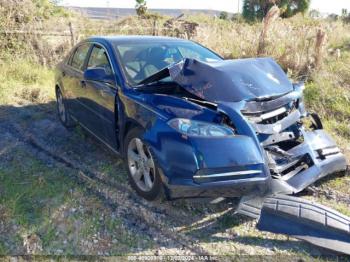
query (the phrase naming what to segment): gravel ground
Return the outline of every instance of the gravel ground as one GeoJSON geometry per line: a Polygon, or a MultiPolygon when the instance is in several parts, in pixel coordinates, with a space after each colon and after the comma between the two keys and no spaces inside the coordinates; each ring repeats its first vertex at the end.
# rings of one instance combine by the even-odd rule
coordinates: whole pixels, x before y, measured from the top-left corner
{"type": "MultiPolygon", "coordinates": [[[[106,149],[93,138],[88,135],[79,127],[69,131],[60,125],[55,112],[55,103],[37,104],[22,101],[21,105],[0,105],[0,192],[2,196],[0,202],[0,254],[13,256],[30,254],[51,255],[99,255],[103,256],[122,255],[223,255],[244,259],[248,255],[261,255],[270,260],[278,260],[282,257],[294,261],[315,259],[322,255],[332,254],[327,251],[313,247],[303,242],[280,235],[260,232],[255,229],[255,221],[234,214],[235,204],[227,202],[215,205],[204,202],[186,200],[149,202],[138,197],[127,184],[126,173],[121,159],[106,149]]],[[[350,183],[349,177],[343,173],[315,185],[313,195],[307,196],[326,204],[334,204],[341,211],[348,212],[350,204],[348,190],[350,183]]]]}

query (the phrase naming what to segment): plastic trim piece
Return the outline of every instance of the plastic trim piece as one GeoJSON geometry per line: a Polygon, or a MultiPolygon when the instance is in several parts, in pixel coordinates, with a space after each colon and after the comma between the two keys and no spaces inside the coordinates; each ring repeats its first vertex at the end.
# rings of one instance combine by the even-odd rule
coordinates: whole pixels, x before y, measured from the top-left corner
{"type": "Polygon", "coordinates": [[[267,197],[264,202],[257,227],[260,230],[289,235],[308,242],[317,246],[346,254],[350,255],[350,218],[332,209],[316,203],[311,202],[301,198],[283,195],[267,197]]]}
{"type": "Polygon", "coordinates": [[[205,178],[220,177],[224,177],[233,176],[242,175],[259,174],[263,172],[259,170],[247,170],[245,171],[239,171],[223,173],[218,174],[202,175],[195,175],[194,178],[205,178]]]}

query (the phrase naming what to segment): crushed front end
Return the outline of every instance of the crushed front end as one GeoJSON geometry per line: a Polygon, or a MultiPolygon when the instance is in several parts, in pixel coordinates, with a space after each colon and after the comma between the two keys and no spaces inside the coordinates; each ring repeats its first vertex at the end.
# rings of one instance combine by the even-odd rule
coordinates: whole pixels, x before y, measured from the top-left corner
{"type": "Polygon", "coordinates": [[[299,192],[319,179],[329,174],[346,169],[346,160],[335,143],[323,129],[317,114],[308,114],[305,109],[303,99],[304,84],[292,84],[285,73],[273,59],[266,58],[246,59],[222,61],[214,63],[204,63],[194,60],[187,60],[169,69],[171,77],[188,91],[204,100],[217,103],[217,110],[228,119],[221,124],[231,126],[236,130],[238,135],[248,136],[253,139],[260,152],[272,179],[270,191],[276,193],[283,193],[290,194],[299,192]]]}
{"type": "MultiPolygon", "coordinates": [[[[334,142],[322,129],[322,125],[317,115],[306,113],[303,101],[303,85],[293,85],[278,64],[271,58],[253,58],[211,62],[207,63],[192,59],[187,59],[162,70],[142,81],[142,85],[147,85],[169,76],[181,91],[176,100],[173,96],[166,98],[167,109],[172,108],[173,115],[168,123],[180,118],[189,123],[199,121],[233,129],[234,134],[221,137],[209,137],[184,133],[181,128],[165,124],[167,130],[158,135],[153,144],[158,162],[162,163],[166,179],[164,180],[169,189],[171,196],[181,197],[188,196],[213,196],[211,195],[226,197],[260,196],[277,193],[290,194],[299,192],[319,179],[329,174],[346,169],[346,160],[334,142]],[[171,131],[177,130],[177,139],[171,143],[171,131]],[[163,134],[165,143],[159,146],[163,134]],[[169,148],[165,145],[172,144],[169,148]]],[[[159,100],[153,107],[159,108],[161,104],[159,100]]]]}
{"type": "Polygon", "coordinates": [[[277,98],[258,100],[254,100],[247,102],[241,110],[242,115],[246,118],[254,130],[262,148],[264,149],[267,164],[273,181],[271,189],[273,193],[283,193],[290,194],[299,192],[311,184],[323,177],[329,174],[346,169],[346,159],[330,136],[323,130],[321,122],[316,114],[308,114],[305,110],[302,95],[303,85],[295,86],[293,91],[283,96],[277,98]]]}

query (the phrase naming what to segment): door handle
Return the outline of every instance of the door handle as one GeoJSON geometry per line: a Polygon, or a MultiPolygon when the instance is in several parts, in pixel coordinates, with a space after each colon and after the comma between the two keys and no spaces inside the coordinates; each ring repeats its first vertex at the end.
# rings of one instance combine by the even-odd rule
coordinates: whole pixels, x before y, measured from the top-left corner
{"type": "Polygon", "coordinates": [[[86,87],[86,83],[85,80],[81,80],[80,83],[81,83],[81,87],[84,88],[86,87]]]}

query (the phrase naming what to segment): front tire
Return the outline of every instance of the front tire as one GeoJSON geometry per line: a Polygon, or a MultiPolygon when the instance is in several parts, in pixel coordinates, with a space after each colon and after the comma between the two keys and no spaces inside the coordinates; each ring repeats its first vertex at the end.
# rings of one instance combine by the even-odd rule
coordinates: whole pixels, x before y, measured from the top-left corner
{"type": "Polygon", "coordinates": [[[57,110],[58,116],[62,124],[67,128],[71,128],[75,126],[75,122],[72,119],[67,109],[65,101],[61,91],[58,87],[56,90],[56,94],[57,110]]]}
{"type": "Polygon", "coordinates": [[[163,186],[156,162],[154,157],[150,149],[144,142],[142,138],[144,131],[140,128],[133,128],[127,135],[125,139],[124,155],[126,167],[128,174],[129,183],[134,190],[142,197],[150,201],[158,199],[162,197],[163,193],[163,186]]]}

